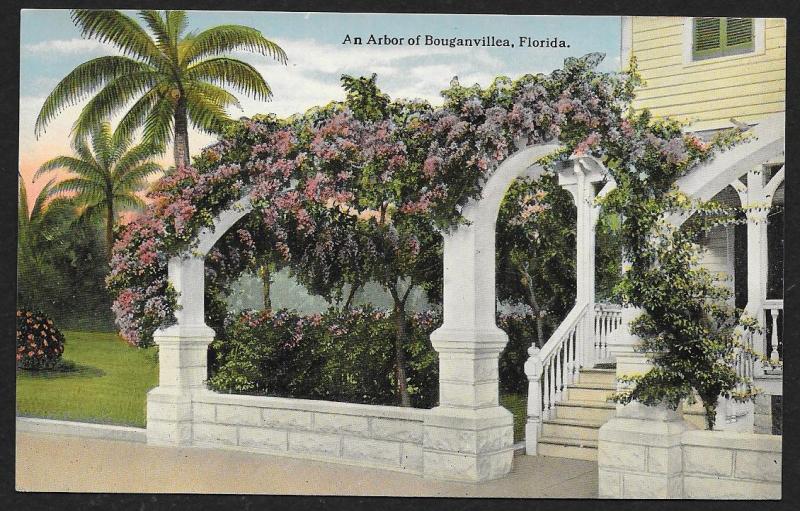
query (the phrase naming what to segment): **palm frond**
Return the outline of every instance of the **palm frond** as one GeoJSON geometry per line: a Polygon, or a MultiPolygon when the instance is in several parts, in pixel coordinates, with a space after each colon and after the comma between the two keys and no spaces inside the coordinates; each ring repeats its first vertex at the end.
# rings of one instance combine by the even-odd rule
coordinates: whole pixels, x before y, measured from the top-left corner
{"type": "Polygon", "coordinates": [[[119,157],[113,170],[113,174],[115,179],[124,177],[128,171],[141,164],[146,162],[159,153],[158,149],[149,144],[143,143],[131,148],[119,157]]]}
{"type": "Polygon", "coordinates": [[[162,173],[164,171],[158,164],[150,162],[142,165],[133,169],[122,179],[115,181],[114,188],[114,193],[123,193],[144,192],[150,187],[151,183],[148,178],[153,175],[162,173]]]}
{"type": "Polygon", "coordinates": [[[35,134],[38,138],[43,132],[47,124],[65,108],[76,104],[109,82],[121,77],[150,70],[147,65],[124,56],[104,56],[89,61],[79,65],[64,78],[59,83],[48,96],[42,106],[35,122],[35,134]]]}
{"type": "MultiPolygon", "coordinates": [[[[136,130],[144,124],[145,120],[158,101],[161,96],[157,86],[142,95],[131,107],[124,115],[117,125],[114,136],[114,143],[118,145],[120,139],[132,139],[136,130]]],[[[164,148],[159,148],[162,152],[164,148]]]]}
{"type": "Polygon", "coordinates": [[[195,128],[210,133],[221,133],[224,126],[231,121],[224,108],[210,100],[195,89],[186,89],[187,103],[187,112],[189,120],[195,128]]]}
{"type": "Polygon", "coordinates": [[[181,59],[181,65],[187,65],[205,57],[223,54],[236,50],[243,50],[260,54],[273,58],[283,64],[287,63],[287,57],[285,51],[275,43],[267,39],[257,30],[253,28],[239,25],[220,25],[208,29],[194,36],[190,44],[186,46],[185,53],[181,59]]]}
{"type": "Polygon", "coordinates": [[[167,54],[170,42],[170,37],[164,20],[162,17],[160,12],[156,10],[140,10],[138,13],[140,17],[144,20],[148,27],[154,34],[157,45],[161,52],[167,54]]]}
{"type": "Polygon", "coordinates": [[[189,67],[186,72],[187,81],[204,81],[223,86],[230,86],[256,99],[265,100],[271,98],[272,92],[269,86],[259,72],[251,65],[236,59],[221,57],[202,61],[189,67]]]}
{"type": "Polygon", "coordinates": [[[191,89],[197,92],[213,103],[223,108],[227,108],[232,106],[240,110],[244,110],[238,98],[229,92],[220,87],[206,82],[194,81],[185,83],[185,89],[191,89]]]}
{"type": "Polygon", "coordinates": [[[129,193],[122,193],[120,194],[114,194],[114,200],[115,206],[117,211],[130,210],[140,210],[146,207],[145,201],[135,194],[129,193]]]}
{"type": "Polygon", "coordinates": [[[103,200],[105,193],[105,188],[99,183],[79,177],[75,177],[64,180],[57,183],[52,186],[49,191],[49,196],[52,197],[64,193],[75,193],[81,195],[81,202],[87,202],[93,200],[103,200]]]}
{"type": "Polygon", "coordinates": [[[186,12],[181,10],[165,10],[166,27],[167,27],[171,42],[170,46],[176,53],[174,54],[175,62],[178,65],[178,60],[177,49],[181,36],[188,26],[188,22],[186,12]]]}
{"type": "Polygon", "coordinates": [[[30,218],[33,223],[37,223],[42,217],[46,208],[45,207],[50,196],[50,192],[54,183],[58,178],[53,178],[47,182],[43,188],[41,189],[34,202],[33,207],[30,212],[30,218]]]}
{"type": "Polygon", "coordinates": [[[159,60],[163,60],[159,51],[154,42],[143,28],[132,18],[119,11],[115,10],[73,9],[71,13],[72,20],[81,31],[82,36],[88,38],[96,38],[100,41],[110,43],[120,49],[123,53],[151,63],[155,65],[159,60]]]}
{"type": "Polygon", "coordinates": [[[144,128],[142,136],[143,142],[159,149],[165,148],[167,144],[172,138],[172,133],[174,121],[174,107],[170,101],[162,95],[147,115],[144,122],[144,128]]]}
{"type": "Polygon", "coordinates": [[[133,73],[116,79],[110,82],[85,105],[73,126],[73,135],[77,137],[83,136],[101,122],[107,119],[121,109],[137,96],[156,85],[159,75],[155,72],[149,71],[133,73]]]}
{"type": "Polygon", "coordinates": [[[111,141],[112,135],[112,131],[110,123],[106,121],[102,121],[92,127],[91,142],[95,158],[99,163],[105,175],[109,174],[109,169],[113,164],[115,151],[111,141]]]}
{"type": "Polygon", "coordinates": [[[93,178],[101,180],[104,179],[101,169],[91,163],[75,157],[67,156],[58,156],[42,164],[34,175],[34,181],[43,175],[56,169],[66,169],[73,173],[89,178],[93,178]]]}

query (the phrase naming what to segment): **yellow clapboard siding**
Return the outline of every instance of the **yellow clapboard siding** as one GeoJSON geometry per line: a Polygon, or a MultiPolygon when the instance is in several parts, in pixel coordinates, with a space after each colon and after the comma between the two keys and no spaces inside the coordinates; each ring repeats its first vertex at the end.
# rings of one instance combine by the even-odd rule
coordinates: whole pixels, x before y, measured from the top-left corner
{"type": "Polygon", "coordinates": [[[765,48],[768,50],[776,48],[786,48],[786,41],[785,37],[774,37],[776,38],[766,39],[765,44],[765,48]]]}
{"type": "Polygon", "coordinates": [[[756,54],[723,57],[688,63],[684,62],[685,17],[632,17],[632,53],[637,59],[639,71],[646,84],[637,90],[637,98],[634,102],[634,108],[648,108],[657,117],[670,117],[693,123],[697,126],[718,127],[727,123],[732,116],[742,120],[758,120],[772,113],[785,111],[786,50],[785,19],[765,19],[764,49],[756,54]]]}
{"type": "Polygon", "coordinates": [[[665,36],[640,42],[634,42],[633,45],[636,49],[638,55],[643,55],[647,53],[652,53],[667,48],[676,48],[679,54],[682,50],[682,40],[678,37],[665,36]]]}
{"type": "Polygon", "coordinates": [[[785,29],[785,18],[765,18],[765,25],[767,29],[779,27],[785,29]]]}
{"type": "Polygon", "coordinates": [[[674,108],[666,108],[652,109],[651,111],[655,117],[669,117],[684,120],[709,122],[716,121],[726,121],[732,117],[739,119],[744,119],[748,116],[753,119],[760,119],[772,113],[785,111],[785,101],[782,94],[778,94],[770,101],[765,97],[756,97],[756,103],[743,104],[744,98],[737,98],[727,101],[725,105],[721,105],[722,101],[696,105],[688,111],[679,111],[674,108]]]}
{"type": "Polygon", "coordinates": [[[643,44],[655,41],[672,40],[674,39],[679,41],[682,39],[683,25],[681,24],[664,27],[656,30],[651,30],[643,32],[632,32],[632,44],[638,47],[643,44]]]}
{"type": "Polygon", "coordinates": [[[786,71],[782,61],[767,61],[750,65],[747,69],[747,75],[743,76],[741,66],[734,65],[714,71],[707,71],[677,74],[648,79],[646,85],[640,89],[639,94],[650,97],[667,93],[684,93],[694,86],[698,91],[716,87],[719,82],[735,79],[740,83],[750,83],[754,80],[765,81],[779,79],[785,79],[786,71]]]}
{"type": "Polygon", "coordinates": [[[785,111],[780,105],[776,105],[774,108],[745,115],[738,111],[722,111],[721,113],[703,120],[697,120],[697,118],[680,118],[672,116],[672,118],[691,123],[691,130],[698,131],[709,129],[718,129],[722,127],[731,127],[730,118],[735,117],[738,121],[748,123],[761,121],[765,118],[772,114],[785,111]]]}
{"type": "Polygon", "coordinates": [[[639,69],[645,80],[678,74],[688,74],[698,72],[714,71],[732,66],[746,68],[757,63],[769,61],[780,62],[785,66],[786,52],[785,47],[768,49],[764,54],[738,56],[734,58],[710,59],[699,64],[684,65],[681,59],[666,58],[663,62],[652,61],[646,66],[640,66],[639,69]]]}
{"type": "Polygon", "coordinates": [[[728,71],[729,77],[719,76],[703,81],[688,82],[677,80],[672,85],[653,87],[653,82],[648,82],[648,84],[637,91],[637,99],[642,100],[655,100],[673,96],[673,104],[679,104],[681,96],[689,94],[701,94],[715,91],[722,95],[730,93],[731,89],[742,88],[738,93],[747,95],[751,89],[755,92],[759,90],[769,91],[760,87],[780,89],[785,89],[785,70],[777,70],[760,73],[749,73],[743,76],[734,74],[728,71]]]}
{"type": "Polygon", "coordinates": [[[680,17],[648,17],[634,16],[632,19],[632,31],[634,34],[666,29],[677,26],[682,26],[684,22],[684,18],[680,17]]]}

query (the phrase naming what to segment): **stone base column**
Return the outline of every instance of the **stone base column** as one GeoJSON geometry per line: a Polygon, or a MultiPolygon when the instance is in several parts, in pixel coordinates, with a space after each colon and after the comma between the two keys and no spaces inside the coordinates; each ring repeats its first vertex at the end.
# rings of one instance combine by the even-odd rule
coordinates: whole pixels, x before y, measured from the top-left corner
{"type": "Polygon", "coordinates": [[[159,386],[147,393],[147,444],[166,445],[190,445],[192,441],[192,393],[203,388],[207,375],[207,349],[214,336],[214,331],[207,326],[187,327],[176,326],[158,330],[154,335],[154,340],[159,349],[159,386]]]}
{"type": "Polygon", "coordinates": [[[681,436],[688,428],[679,411],[673,411],[663,406],[651,407],[634,402],[618,410],[615,417],[601,427],[599,431],[598,452],[599,498],[648,499],[661,499],[682,498],[683,492],[682,455],[681,436]]]}
{"type": "Polygon", "coordinates": [[[616,359],[621,355],[625,355],[634,353],[634,346],[640,343],[639,337],[634,335],[630,332],[629,325],[630,321],[641,315],[641,309],[630,307],[623,307],[621,313],[621,323],[616,332],[611,335],[608,342],[608,348],[609,358],[616,359]]]}
{"type": "MultiPolygon", "coordinates": [[[[453,341],[453,333],[440,330],[431,335],[433,345],[440,357],[440,405],[432,410],[425,420],[423,441],[424,475],[432,478],[472,482],[476,482],[499,478],[510,472],[513,458],[513,418],[511,413],[499,405],[498,384],[498,366],[499,354],[506,342],[505,334],[498,329],[479,336],[483,341],[453,341]]],[[[475,339],[478,335],[469,334],[463,337],[475,339]]]]}

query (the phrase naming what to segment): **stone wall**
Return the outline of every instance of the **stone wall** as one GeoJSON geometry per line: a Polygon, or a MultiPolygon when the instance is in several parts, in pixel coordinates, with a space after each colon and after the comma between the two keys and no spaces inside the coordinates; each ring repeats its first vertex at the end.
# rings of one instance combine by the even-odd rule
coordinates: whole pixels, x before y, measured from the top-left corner
{"type": "Polygon", "coordinates": [[[204,447],[225,447],[257,452],[348,463],[421,474],[423,459],[423,423],[428,410],[270,397],[219,394],[208,391],[199,391],[192,397],[192,445],[204,447]]]}
{"type": "Polygon", "coordinates": [[[782,442],[779,436],[723,431],[695,430],[675,412],[661,408],[645,407],[635,402],[617,410],[617,415],[600,428],[598,448],[599,492],[600,498],[686,498],[709,499],[781,499],[782,442]]]}
{"type": "Polygon", "coordinates": [[[683,493],[685,498],[712,499],[781,499],[782,442],[779,436],[741,433],[694,430],[682,434],[683,462],[683,493]]]}

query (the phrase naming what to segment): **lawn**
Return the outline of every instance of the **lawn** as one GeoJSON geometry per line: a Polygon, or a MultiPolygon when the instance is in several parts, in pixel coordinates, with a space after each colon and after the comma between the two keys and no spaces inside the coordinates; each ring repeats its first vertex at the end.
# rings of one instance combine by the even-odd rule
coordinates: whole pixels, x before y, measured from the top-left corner
{"type": "Polygon", "coordinates": [[[64,361],[75,365],[72,371],[16,371],[17,415],[145,427],[146,420],[146,392],[158,384],[158,372],[157,353],[155,349],[140,349],[129,346],[114,333],[101,333],[66,331],[64,361]]]}
{"type": "Polygon", "coordinates": [[[517,442],[524,440],[525,434],[525,430],[527,406],[527,397],[519,394],[500,394],[500,404],[507,409],[513,414],[514,422],[514,441],[517,442]]]}
{"type": "MultiPolygon", "coordinates": [[[[102,333],[67,331],[64,360],[74,366],[73,371],[17,371],[17,415],[22,416],[39,417],[144,427],[146,423],[146,392],[158,385],[158,366],[156,349],[139,349],[129,346],[114,333],[102,333]]],[[[526,399],[523,395],[505,394],[500,396],[501,404],[514,414],[514,437],[517,442],[524,438],[526,399]]]]}

